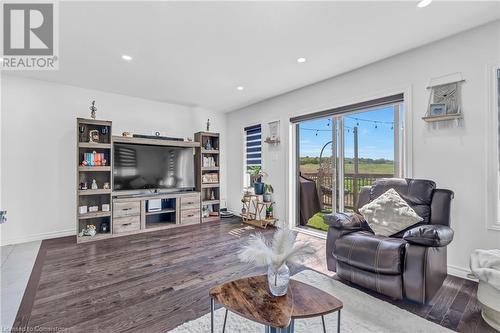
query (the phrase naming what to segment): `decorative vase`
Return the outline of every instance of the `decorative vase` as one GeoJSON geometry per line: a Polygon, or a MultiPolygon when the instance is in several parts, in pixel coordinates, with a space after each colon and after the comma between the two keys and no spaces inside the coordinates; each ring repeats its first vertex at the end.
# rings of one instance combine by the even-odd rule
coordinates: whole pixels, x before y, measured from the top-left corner
{"type": "Polygon", "coordinates": [[[264,193],[264,188],[265,184],[263,182],[259,182],[257,180],[254,184],[255,195],[263,195],[264,193]]]}
{"type": "Polygon", "coordinates": [[[271,294],[275,296],[283,296],[287,294],[288,287],[290,278],[290,271],[287,265],[283,264],[280,268],[276,269],[275,267],[271,266],[268,267],[268,283],[271,294]]]}

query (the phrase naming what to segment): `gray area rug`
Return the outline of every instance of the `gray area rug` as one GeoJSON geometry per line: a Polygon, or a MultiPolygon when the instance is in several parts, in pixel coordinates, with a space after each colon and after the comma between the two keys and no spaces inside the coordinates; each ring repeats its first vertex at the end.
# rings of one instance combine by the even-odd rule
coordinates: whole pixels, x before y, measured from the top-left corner
{"type": "MultiPolygon", "coordinates": [[[[344,305],[341,315],[341,332],[351,333],[370,332],[424,333],[435,332],[452,332],[452,331],[424,319],[405,310],[399,308],[391,304],[373,297],[363,292],[348,286],[329,277],[311,270],[305,270],[293,276],[293,279],[312,285],[333,295],[341,300],[344,305]]],[[[236,314],[229,312],[227,320],[226,333],[242,332],[247,333],[264,333],[264,326],[241,317],[236,314]]],[[[170,333],[205,333],[210,332],[210,313],[199,318],[184,324],[170,331],[170,333]]],[[[322,332],[321,317],[295,321],[295,333],[301,333],[322,332]]],[[[327,332],[336,332],[337,324],[337,312],[325,316],[327,332]]],[[[224,309],[220,309],[215,312],[215,332],[221,332],[224,314],[224,309]]]]}

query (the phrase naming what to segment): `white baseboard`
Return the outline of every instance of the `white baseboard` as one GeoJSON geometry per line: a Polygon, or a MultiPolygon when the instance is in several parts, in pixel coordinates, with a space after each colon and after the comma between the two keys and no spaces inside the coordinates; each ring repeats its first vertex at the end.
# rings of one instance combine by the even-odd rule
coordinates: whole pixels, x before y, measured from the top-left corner
{"type": "Polygon", "coordinates": [[[14,238],[8,239],[2,239],[1,245],[10,245],[29,242],[48,239],[62,237],[75,235],[76,231],[73,229],[66,230],[58,231],[28,235],[21,237],[14,238]]]}
{"type": "Polygon", "coordinates": [[[478,282],[477,281],[477,279],[472,278],[468,275],[472,273],[471,272],[469,269],[457,266],[452,265],[448,265],[448,274],[451,275],[465,279],[478,282]]]}

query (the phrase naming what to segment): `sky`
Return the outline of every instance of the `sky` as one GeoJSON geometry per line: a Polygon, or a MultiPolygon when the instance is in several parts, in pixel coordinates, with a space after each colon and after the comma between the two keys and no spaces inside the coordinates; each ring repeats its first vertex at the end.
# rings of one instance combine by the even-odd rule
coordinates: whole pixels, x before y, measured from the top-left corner
{"type": "MultiPolygon", "coordinates": [[[[353,114],[344,117],[345,127],[345,158],[352,158],[354,155],[354,147],[353,128],[358,126],[358,137],[359,157],[377,159],[382,158],[390,160],[394,160],[394,134],[393,127],[394,113],[393,106],[388,106],[370,111],[353,114]]],[[[328,142],[332,140],[331,124],[328,117],[319,119],[301,122],[299,126],[300,130],[300,156],[318,157],[323,146],[328,142]]],[[[331,147],[329,144],[325,149],[323,156],[331,156],[331,147]]]]}

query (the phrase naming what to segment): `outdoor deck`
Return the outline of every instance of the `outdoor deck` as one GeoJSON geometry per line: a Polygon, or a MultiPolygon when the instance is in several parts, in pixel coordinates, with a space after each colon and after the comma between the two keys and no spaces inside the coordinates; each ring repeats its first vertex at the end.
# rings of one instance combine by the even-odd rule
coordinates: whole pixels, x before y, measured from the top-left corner
{"type": "MultiPolygon", "coordinates": [[[[395,176],[392,174],[359,174],[350,173],[344,175],[344,207],[348,210],[353,210],[361,188],[365,186],[370,186],[376,179],[383,178],[391,178],[395,176]]],[[[319,178],[319,173],[302,173],[303,177],[310,179],[316,182],[316,186],[321,189],[320,199],[324,208],[328,209],[332,207],[332,177],[322,177],[322,184],[318,184],[319,178]]]]}

